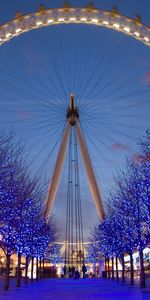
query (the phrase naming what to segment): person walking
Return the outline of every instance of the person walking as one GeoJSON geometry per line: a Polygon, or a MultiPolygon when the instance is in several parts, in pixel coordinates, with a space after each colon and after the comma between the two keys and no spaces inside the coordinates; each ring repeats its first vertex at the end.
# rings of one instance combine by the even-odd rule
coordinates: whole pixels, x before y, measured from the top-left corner
{"type": "Polygon", "coordinates": [[[87,277],[86,276],[87,269],[84,263],[82,267],[83,278],[87,277]]]}
{"type": "Polygon", "coordinates": [[[64,273],[64,278],[66,275],[66,266],[65,264],[63,269],[64,273]]]}
{"type": "Polygon", "coordinates": [[[75,272],[75,268],[76,267],[72,266],[72,278],[74,278],[75,272]]]}
{"type": "Polygon", "coordinates": [[[69,273],[69,278],[73,277],[72,276],[72,269],[70,265],[68,269],[69,273]]]}

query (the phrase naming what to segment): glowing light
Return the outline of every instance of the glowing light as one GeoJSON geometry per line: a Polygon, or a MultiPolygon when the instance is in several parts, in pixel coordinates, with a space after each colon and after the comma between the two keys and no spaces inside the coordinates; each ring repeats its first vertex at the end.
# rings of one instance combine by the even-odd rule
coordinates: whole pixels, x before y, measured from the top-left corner
{"type": "Polygon", "coordinates": [[[47,22],[49,23],[53,23],[55,21],[52,19],[48,19],[47,22]]]}
{"type": "Polygon", "coordinates": [[[8,33],[4,36],[7,38],[9,38],[11,35],[11,33],[8,33]]]}
{"type": "Polygon", "coordinates": [[[42,23],[43,22],[39,21],[35,24],[38,26],[42,25],[42,23]]]}
{"type": "Polygon", "coordinates": [[[3,41],[0,37],[0,42],[2,42],[3,41]]]}
{"type": "Polygon", "coordinates": [[[58,21],[60,22],[64,22],[64,18],[59,18],[58,21]]]}
{"type": "Polygon", "coordinates": [[[82,22],[86,22],[87,20],[87,18],[81,18],[81,19],[82,22]]]}
{"type": "Polygon", "coordinates": [[[21,28],[17,28],[16,31],[16,33],[19,33],[21,30],[21,28]]]}
{"type": "Polygon", "coordinates": [[[141,35],[137,32],[134,32],[135,36],[139,37],[141,35]]]}
{"type": "Polygon", "coordinates": [[[76,18],[75,17],[71,17],[70,20],[71,21],[76,21],[76,18]]]}
{"type": "Polygon", "coordinates": [[[58,267],[57,272],[58,276],[60,277],[61,273],[61,267],[58,267]]]}
{"type": "Polygon", "coordinates": [[[101,22],[105,25],[109,25],[109,23],[110,22],[106,21],[101,22]]]}
{"type": "Polygon", "coordinates": [[[98,19],[92,19],[91,21],[94,23],[98,23],[98,19]]]}
{"type": "Polygon", "coordinates": [[[118,23],[114,23],[113,26],[114,27],[118,29],[119,27],[120,29],[120,25],[118,23]]]}
{"type": "Polygon", "coordinates": [[[146,42],[149,42],[149,38],[145,36],[144,39],[146,42]]]}
{"type": "Polygon", "coordinates": [[[130,28],[128,27],[124,27],[124,31],[128,32],[129,33],[130,32],[130,28]]]}

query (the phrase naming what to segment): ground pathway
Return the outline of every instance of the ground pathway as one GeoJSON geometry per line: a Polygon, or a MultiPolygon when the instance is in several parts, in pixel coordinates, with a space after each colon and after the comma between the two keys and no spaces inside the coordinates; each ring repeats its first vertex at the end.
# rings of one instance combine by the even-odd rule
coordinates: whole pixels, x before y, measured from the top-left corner
{"type": "Polygon", "coordinates": [[[3,300],[65,300],[124,300],[150,300],[150,289],[141,289],[137,287],[131,287],[130,285],[118,283],[114,281],[106,279],[82,279],[78,280],[70,279],[45,279],[38,282],[33,283],[26,286],[24,285],[20,288],[11,287],[9,291],[0,290],[0,299],[3,300]]]}

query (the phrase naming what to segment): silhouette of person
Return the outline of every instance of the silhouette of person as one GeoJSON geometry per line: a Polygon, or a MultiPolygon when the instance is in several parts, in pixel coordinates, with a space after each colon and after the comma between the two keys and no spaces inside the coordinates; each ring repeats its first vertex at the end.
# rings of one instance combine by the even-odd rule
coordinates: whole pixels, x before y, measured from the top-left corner
{"type": "Polygon", "coordinates": [[[74,279],[79,279],[80,278],[80,274],[77,268],[75,271],[75,274],[74,279]]]}
{"type": "Polygon", "coordinates": [[[72,267],[72,277],[74,278],[75,271],[75,267],[73,265],[72,267]]]}
{"type": "Polygon", "coordinates": [[[83,278],[85,278],[85,275],[87,271],[87,269],[84,263],[82,267],[83,278]]]}
{"type": "Polygon", "coordinates": [[[72,276],[72,270],[70,266],[69,267],[68,269],[69,273],[69,278],[73,277],[72,276]]]}
{"type": "Polygon", "coordinates": [[[64,270],[63,268],[64,273],[64,277],[66,274],[66,265],[64,265],[64,270]]]}

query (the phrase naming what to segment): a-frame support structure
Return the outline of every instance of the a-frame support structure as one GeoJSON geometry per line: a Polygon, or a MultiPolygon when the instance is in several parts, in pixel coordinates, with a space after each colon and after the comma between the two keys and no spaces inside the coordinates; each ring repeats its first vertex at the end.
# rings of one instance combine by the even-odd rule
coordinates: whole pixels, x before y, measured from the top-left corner
{"type": "Polygon", "coordinates": [[[90,158],[87,147],[82,130],[80,126],[78,109],[75,104],[74,94],[71,94],[70,99],[70,103],[67,112],[67,122],[63,137],[61,142],[54,169],[53,174],[48,191],[47,199],[46,200],[45,215],[46,219],[48,219],[51,212],[56,195],[58,190],[61,174],[63,167],[66,154],[66,152],[68,141],[70,136],[71,126],[75,127],[77,139],[78,141],[81,154],[84,165],[89,186],[90,191],[96,208],[99,219],[102,220],[104,219],[105,215],[103,204],[99,188],[96,179],[90,158]]]}

